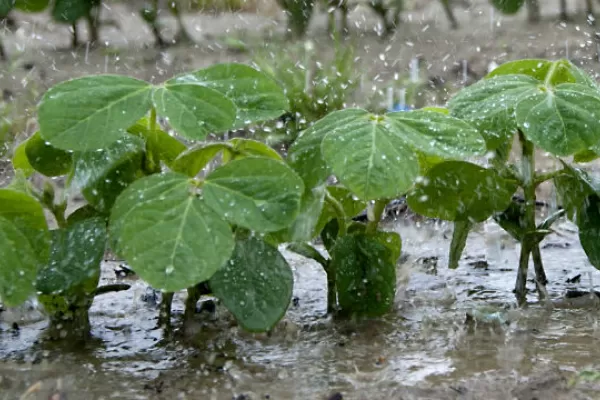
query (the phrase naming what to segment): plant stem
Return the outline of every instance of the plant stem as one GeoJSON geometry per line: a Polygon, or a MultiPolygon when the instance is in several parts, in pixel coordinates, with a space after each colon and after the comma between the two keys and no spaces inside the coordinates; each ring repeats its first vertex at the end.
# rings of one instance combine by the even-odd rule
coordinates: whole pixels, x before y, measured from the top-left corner
{"type": "MultiPolygon", "coordinates": [[[[526,300],[526,285],[529,257],[531,253],[538,245],[534,241],[534,236],[531,234],[536,230],[535,215],[536,196],[534,174],[535,176],[535,166],[534,145],[526,139],[523,132],[519,131],[519,138],[522,149],[521,172],[523,179],[523,186],[525,201],[524,229],[528,233],[522,238],[519,265],[515,287],[515,293],[517,301],[520,306],[524,304],[526,300]]],[[[545,272],[542,278],[543,267],[540,256],[536,271],[537,278],[541,285],[545,280],[545,272]]]]}
{"type": "Polygon", "coordinates": [[[150,113],[149,125],[149,129],[151,132],[152,133],[156,130],[157,120],[157,116],[156,109],[153,107],[152,106],[150,113]]]}
{"type": "Polygon", "coordinates": [[[325,192],[325,201],[331,205],[336,215],[336,218],[338,222],[338,238],[346,235],[347,231],[347,227],[346,220],[347,218],[344,209],[342,205],[336,198],[332,196],[327,189],[325,192]]]}
{"type": "Polygon", "coordinates": [[[539,244],[538,244],[533,247],[532,251],[532,255],[536,277],[536,286],[538,293],[539,299],[542,300],[546,297],[546,292],[545,287],[547,283],[547,278],[544,270],[543,265],[539,244]]]}
{"type": "Polygon", "coordinates": [[[378,225],[381,220],[382,215],[388,202],[387,200],[377,200],[374,204],[372,210],[372,215],[368,214],[369,220],[366,229],[366,233],[371,234],[375,233],[377,231],[378,225]]]}
{"type": "Polygon", "coordinates": [[[159,310],[158,327],[164,327],[167,332],[170,332],[171,328],[171,310],[172,302],[174,294],[173,292],[164,292],[161,302],[159,306],[159,310]]]}

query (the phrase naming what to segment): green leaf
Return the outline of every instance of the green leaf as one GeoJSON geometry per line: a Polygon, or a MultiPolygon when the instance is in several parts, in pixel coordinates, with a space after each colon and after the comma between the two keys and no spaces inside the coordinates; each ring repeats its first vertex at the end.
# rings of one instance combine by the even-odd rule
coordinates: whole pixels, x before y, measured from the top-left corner
{"type": "Polygon", "coordinates": [[[449,101],[448,106],[453,116],[469,122],[478,129],[485,140],[489,150],[493,150],[503,145],[512,138],[513,134],[517,127],[514,116],[515,107],[523,96],[529,93],[535,93],[539,84],[538,80],[529,76],[521,75],[507,75],[505,76],[498,76],[480,81],[463,89],[449,101]]]}
{"type": "Polygon", "coordinates": [[[340,126],[345,126],[353,122],[357,118],[363,115],[365,112],[359,109],[345,109],[347,110],[335,111],[318,121],[311,127],[304,131],[302,133],[291,146],[288,152],[288,162],[302,178],[307,187],[315,187],[324,183],[331,172],[324,159],[322,153],[321,148],[324,137],[329,133],[334,133],[340,130],[340,126]]]}
{"type": "Polygon", "coordinates": [[[516,106],[516,121],[527,138],[542,149],[556,155],[567,156],[589,148],[600,142],[600,126],[597,122],[597,114],[600,107],[600,92],[583,85],[566,83],[558,85],[552,90],[545,87],[541,87],[527,94],[521,98],[516,106]]]}
{"type": "Polygon", "coordinates": [[[495,69],[486,76],[487,79],[501,75],[526,75],[537,79],[540,83],[544,82],[548,77],[548,73],[552,74],[548,83],[554,85],[562,83],[578,83],[576,78],[571,71],[572,64],[568,60],[550,61],[539,59],[525,59],[507,62],[501,65],[495,69]]]}
{"type": "Polygon", "coordinates": [[[196,84],[216,90],[233,102],[237,108],[236,119],[233,128],[239,128],[250,123],[270,120],[278,117],[284,113],[289,107],[287,98],[281,87],[269,76],[246,65],[230,63],[228,64],[220,64],[178,77],[176,81],[196,84]]]}
{"type": "Polygon", "coordinates": [[[492,5],[497,9],[503,13],[508,15],[517,13],[521,8],[525,2],[525,0],[491,0],[492,5]]]}
{"type": "Polygon", "coordinates": [[[186,146],[178,140],[161,129],[150,130],[149,125],[148,118],[144,117],[128,129],[128,133],[139,137],[145,141],[147,152],[152,153],[156,161],[160,160],[164,162],[168,167],[172,168],[174,161],[182,152],[186,150],[186,146]]]}
{"type": "Polygon", "coordinates": [[[363,315],[372,317],[382,315],[390,311],[394,301],[396,282],[396,268],[395,263],[390,262],[393,256],[389,248],[380,242],[377,238],[359,233],[338,238],[332,250],[330,267],[336,271],[336,285],[339,305],[342,313],[363,315]]]}
{"type": "Polygon", "coordinates": [[[577,223],[579,230],[579,238],[582,246],[590,262],[596,269],[600,269],[600,197],[595,194],[586,198],[586,199],[579,210],[577,218],[577,223]]]}
{"type": "Polygon", "coordinates": [[[299,212],[301,199],[304,189],[303,183],[296,173],[284,163],[269,158],[245,158],[230,162],[216,169],[206,177],[203,187],[203,196],[207,205],[223,218],[236,225],[255,231],[264,233],[277,231],[287,227],[295,220],[299,212]]]}
{"type": "Polygon", "coordinates": [[[428,172],[423,180],[418,183],[407,199],[410,208],[420,214],[429,217],[452,221],[463,221],[480,222],[485,220],[495,212],[503,210],[507,208],[517,187],[516,182],[506,180],[501,177],[493,170],[483,168],[471,163],[459,161],[448,161],[436,165],[428,172]]]}
{"type": "Polygon", "coordinates": [[[174,161],[172,165],[172,171],[179,172],[185,174],[191,177],[197,176],[208,164],[212,160],[221,152],[229,149],[232,147],[226,143],[208,143],[206,144],[201,144],[190,148],[179,155],[174,161]]]}
{"type": "Polygon", "coordinates": [[[508,233],[517,241],[521,242],[527,232],[526,228],[527,224],[525,216],[526,212],[524,203],[511,202],[507,208],[501,213],[494,215],[494,220],[508,233]]]}
{"type": "Polygon", "coordinates": [[[47,8],[49,4],[49,0],[14,0],[14,7],[22,11],[27,12],[34,13],[43,11],[47,8]]]}
{"type": "Polygon", "coordinates": [[[26,141],[25,152],[30,164],[35,170],[44,175],[50,177],[58,176],[66,174],[71,170],[73,159],[73,154],[54,147],[48,144],[43,140],[38,131],[26,141]]]}
{"type": "Polygon", "coordinates": [[[216,90],[195,83],[185,76],[171,79],[167,81],[161,86],[155,88],[152,98],[155,107],[158,114],[167,118],[170,125],[182,136],[194,140],[203,140],[210,133],[219,133],[232,128],[236,117],[236,108],[233,102],[216,90]]]}
{"type": "MultiPolygon", "coordinates": [[[[390,256],[388,260],[390,263],[396,265],[401,254],[402,247],[402,243],[401,238],[399,234],[395,232],[377,231],[373,236],[390,251],[390,256]]],[[[361,227],[366,225],[360,224],[361,227]]]]}
{"type": "Polygon", "coordinates": [[[21,170],[26,177],[30,177],[35,171],[35,170],[30,163],[27,156],[26,152],[26,148],[28,141],[24,141],[17,146],[15,150],[11,161],[15,170],[21,170]]]}
{"type": "Polygon", "coordinates": [[[244,156],[254,156],[270,158],[282,161],[282,157],[273,149],[267,145],[261,142],[255,140],[243,138],[233,138],[227,142],[232,145],[234,153],[238,153],[244,156]]]}
{"type": "Polygon", "coordinates": [[[450,247],[449,260],[449,269],[457,269],[468,238],[468,235],[473,225],[470,221],[454,221],[454,226],[452,239],[450,247]]]}
{"type": "Polygon", "coordinates": [[[99,151],[90,151],[76,154],[74,161],[74,172],[72,178],[72,186],[80,189],[86,200],[101,212],[109,212],[119,194],[131,183],[141,176],[141,172],[145,147],[143,140],[133,136],[125,136],[109,146],[99,151]]]}
{"type": "Polygon", "coordinates": [[[599,158],[600,156],[598,153],[592,150],[584,150],[574,154],[574,162],[579,163],[587,163],[595,160],[599,158]]]}
{"type": "Polygon", "coordinates": [[[415,149],[428,155],[442,157],[448,159],[455,159],[484,154],[486,149],[484,140],[477,130],[462,120],[448,116],[440,112],[416,110],[417,111],[387,113],[386,120],[394,129],[401,133],[402,137],[415,149]]]}
{"type": "Polygon", "coordinates": [[[0,251],[2,255],[0,259],[0,298],[5,305],[10,306],[17,306],[26,301],[29,297],[35,293],[35,289],[34,284],[40,260],[37,252],[31,245],[29,240],[15,224],[5,218],[0,213],[0,251]]]}
{"type": "Polygon", "coordinates": [[[63,82],[49,89],[43,97],[38,111],[41,137],[53,146],[64,150],[83,151],[94,150],[106,147],[125,135],[125,130],[131,126],[143,116],[150,109],[150,98],[152,86],[145,82],[124,76],[110,75],[94,75],[63,82]]]}
{"type": "Polygon", "coordinates": [[[208,282],[213,293],[233,314],[244,329],[251,332],[261,332],[271,330],[284,315],[292,298],[293,278],[292,270],[285,259],[276,248],[257,238],[251,238],[241,241],[237,241],[232,257],[208,282]]]}
{"type": "Polygon", "coordinates": [[[107,234],[106,223],[102,218],[93,218],[74,223],[67,228],[52,231],[52,242],[49,262],[38,272],[36,287],[39,292],[46,295],[67,293],[82,286],[90,286],[88,293],[94,290],[98,283],[100,275],[100,267],[105,251],[107,234]]]}
{"type": "Polygon", "coordinates": [[[5,18],[10,12],[14,7],[15,1],[16,0],[0,0],[0,17],[5,18]]]}
{"type": "Polygon", "coordinates": [[[93,3],[91,0],[55,0],[54,7],[52,11],[52,16],[56,21],[71,24],[86,16],[90,13],[93,3]]]}
{"type": "Polygon", "coordinates": [[[324,206],[325,186],[320,186],[312,189],[307,188],[304,193],[301,200],[300,210],[295,220],[288,229],[281,233],[281,240],[285,242],[302,242],[312,240],[319,232],[317,226],[324,206]]]}
{"type": "Polygon", "coordinates": [[[322,152],[327,163],[342,183],[364,201],[383,198],[392,198],[407,191],[411,186],[418,173],[418,165],[417,158],[404,136],[384,117],[379,117],[362,110],[358,111],[352,109],[330,114],[323,119],[333,118],[335,127],[323,137],[322,152]],[[346,113],[351,117],[346,119],[346,113]]]}
{"type": "Polygon", "coordinates": [[[104,221],[104,225],[108,223],[108,219],[106,215],[98,211],[91,205],[88,204],[81,207],[74,211],[68,216],[67,221],[67,226],[69,227],[80,222],[91,219],[101,219],[104,221]]]}
{"type": "Polygon", "coordinates": [[[110,220],[110,229],[111,247],[126,260],[141,278],[157,289],[172,292],[184,289],[209,279],[230,257],[235,244],[231,230],[228,224],[206,206],[195,194],[190,179],[184,175],[176,173],[168,173],[154,175],[138,180],[121,193],[114,205],[110,220]]]}
{"type": "MultiPolygon", "coordinates": [[[[356,197],[351,191],[344,187],[339,185],[337,186],[328,186],[327,189],[332,196],[334,198],[341,204],[348,222],[366,208],[367,204],[366,202],[356,197]]],[[[324,228],[327,223],[337,217],[333,207],[330,203],[325,202],[315,230],[317,234],[324,228]]]]}
{"type": "Polygon", "coordinates": [[[577,212],[582,206],[585,199],[592,194],[600,193],[600,182],[592,178],[584,171],[578,168],[573,167],[563,163],[563,173],[557,176],[553,179],[558,197],[569,219],[574,220],[577,212]]]}

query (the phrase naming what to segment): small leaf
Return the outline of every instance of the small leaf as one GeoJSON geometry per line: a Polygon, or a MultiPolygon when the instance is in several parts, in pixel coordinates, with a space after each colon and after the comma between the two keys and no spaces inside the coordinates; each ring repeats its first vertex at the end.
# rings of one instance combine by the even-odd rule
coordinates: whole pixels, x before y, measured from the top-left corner
{"type": "Polygon", "coordinates": [[[36,171],[31,165],[28,159],[26,152],[27,140],[18,145],[14,151],[12,159],[13,169],[22,171],[25,177],[29,177],[36,171]]]}
{"type": "Polygon", "coordinates": [[[525,0],[491,0],[494,7],[503,13],[508,15],[517,13],[525,2],[525,0]]]}
{"type": "Polygon", "coordinates": [[[448,159],[461,158],[477,155],[482,155],[486,151],[484,139],[477,130],[462,120],[448,116],[438,112],[417,110],[408,112],[397,112],[386,114],[386,122],[390,123],[414,149],[429,155],[441,157],[448,159]]]}
{"type": "Polygon", "coordinates": [[[292,169],[282,162],[266,158],[245,158],[230,162],[216,169],[206,177],[203,187],[203,196],[207,205],[222,217],[234,224],[252,230],[263,233],[272,232],[288,227],[297,217],[304,188],[303,182],[292,169]]]}
{"type": "MultiPolygon", "coordinates": [[[[327,189],[332,197],[338,201],[342,206],[348,222],[366,208],[367,203],[357,198],[351,191],[344,187],[339,185],[337,186],[328,186],[327,189]]],[[[317,234],[324,228],[327,223],[336,217],[335,211],[330,203],[325,202],[315,230],[317,234]]]]}
{"type": "Polygon", "coordinates": [[[168,173],[149,176],[133,183],[118,197],[112,210],[109,230],[112,248],[126,260],[141,278],[157,289],[170,292],[181,290],[207,280],[230,258],[235,243],[229,225],[210,209],[193,192],[190,179],[184,175],[176,173],[168,173]]]}
{"type": "MultiPolygon", "coordinates": [[[[409,146],[406,139],[399,130],[392,126],[388,120],[383,117],[379,117],[362,110],[358,111],[351,109],[338,112],[337,123],[333,129],[324,136],[322,144],[322,152],[327,164],[343,184],[365,201],[382,198],[391,198],[404,193],[411,187],[414,180],[418,174],[418,166],[417,157],[409,146]]],[[[337,113],[333,113],[324,118],[330,118],[337,113]]]]}
{"type": "MultiPolygon", "coordinates": [[[[402,242],[401,238],[399,234],[395,232],[377,231],[373,236],[390,251],[390,256],[388,260],[390,263],[396,265],[401,254],[402,246],[402,242]]],[[[360,224],[361,227],[366,225],[360,224]]]]}
{"type": "Polygon", "coordinates": [[[44,175],[50,177],[58,176],[66,174],[71,170],[73,159],[73,154],[56,148],[48,144],[43,140],[38,131],[26,141],[25,152],[30,164],[35,170],[44,175]]]}
{"type": "Polygon", "coordinates": [[[558,156],[567,156],[589,148],[600,142],[600,127],[597,122],[600,108],[600,92],[579,84],[566,84],[557,85],[553,90],[544,87],[528,93],[521,98],[516,106],[516,121],[527,138],[542,149],[558,156]]]}
{"type": "Polygon", "coordinates": [[[454,221],[454,226],[449,256],[449,262],[448,269],[457,269],[468,238],[468,235],[473,225],[470,221],[454,221]]]}
{"type": "Polygon", "coordinates": [[[231,147],[226,143],[208,143],[206,144],[201,144],[190,148],[179,155],[174,161],[172,165],[172,171],[179,172],[185,174],[191,177],[197,176],[208,164],[212,160],[221,152],[227,150],[231,147]]]}
{"type": "Polygon", "coordinates": [[[585,199],[590,195],[600,193],[600,182],[592,178],[584,171],[578,168],[573,167],[563,163],[563,173],[557,176],[553,179],[557,194],[560,200],[568,218],[574,221],[577,212],[582,206],[585,199]]]}
{"type": "Polygon", "coordinates": [[[91,205],[88,204],[81,207],[74,211],[68,216],[67,221],[67,226],[70,227],[75,224],[82,222],[89,219],[102,219],[106,225],[108,221],[106,214],[103,214],[98,211],[91,205]]]}
{"type": "Polygon", "coordinates": [[[160,160],[164,162],[168,167],[172,168],[173,162],[182,152],[186,150],[186,146],[178,140],[161,129],[157,129],[152,132],[149,128],[148,118],[143,118],[128,129],[128,133],[139,137],[145,141],[147,152],[152,153],[157,161],[160,160]]]}
{"type": "Polygon", "coordinates": [[[572,70],[573,65],[567,60],[549,61],[541,59],[524,59],[509,62],[502,64],[487,75],[486,79],[501,75],[526,75],[537,79],[540,83],[545,82],[549,77],[549,84],[554,85],[562,83],[578,83],[577,78],[573,75],[572,70]],[[549,72],[552,76],[548,77],[549,72]]]}
{"type": "Polygon", "coordinates": [[[342,313],[363,315],[372,317],[382,315],[389,312],[394,302],[396,282],[396,265],[390,262],[393,256],[391,251],[376,238],[365,234],[355,234],[338,238],[331,252],[331,268],[336,271],[336,285],[338,296],[338,302],[342,313]]]}
{"type": "Polygon", "coordinates": [[[595,160],[599,158],[600,156],[596,151],[590,150],[584,150],[574,154],[574,162],[579,163],[587,163],[595,160]]]}
{"type": "Polygon", "coordinates": [[[64,150],[83,151],[94,150],[106,147],[125,135],[125,130],[146,114],[150,107],[151,85],[145,82],[124,76],[110,75],[95,75],[75,79],[60,83],[49,89],[43,97],[38,111],[41,137],[53,146],[64,150]]]}
{"type": "Polygon", "coordinates": [[[15,8],[25,12],[35,13],[40,12],[45,10],[49,4],[49,0],[13,0],[14,6],[15,8]]]}
{"type": "Polygon", "coordinates": [[[182,136],[194,140],[202,140],[210,133],[219,133],[232,128],[236,117],[236,108],[234,104],[219,92],[213,89],[189,82],[185,77],[179,77],[169,80],[155,89],[152,97],[154,105],[158,114],[167,118],[170,125],[182,136]]]}
{"type": "Polygon", "coordinates": [[[91,151],[75,154],[74,171],[72,178],[72,186],[81,190],[86,200],[101,212],[109,212],[119,194],[131,183],[141,176],[142,163],[144,154],[144,142],[139,138],[132,136],[125,136],[101,151],[91,151]]]}
{"type": "Polygon", "coordinates": [[[282,161],[282,157],[273,149],[267,145],[261,142],[255,140],[243,138],[233,138],[227,142],[232,145],[234,153],[238,153],[244,156],[254,156],[270,158],[277,160],[282,161]]]}
{"type": "Polygon", "coordinates": [[[17,306],[26,301],[29,297],[35,293],[35,288],[34,284],[40,260],[36,251],[31,245],[27,237],[12,222],[5,218],[0,213],[0,252],[2,256],[0,259],[0,298],[5,305],[10,306],[17,306]]]}
{"type": "Polygon", "coordinates": [[[240,128],[250,123],[270,120],[281,116],[289,106],[287,98],[281,87],[269,76],[246,65],[230,63],[228,64],[220,64],[178,77],[177,81],[201,85],[218,91],[234,103],[237,109],[236,121],[233,128],[240,128]]]}
{"type": "Polygon", "coordinates": [[[463,89],[449,101],[448,106],[452,115],[473,124],[479,131],[486,141],[489,150],[493,150],[505,144],[512,136],[517,127],[514,117],[514,110],[520,99],[526,94],[536,92],[539,80],[523,75],[507,75],[505,76],[498,76],[480,81],[463,89]]]}
{"type": "Polygon", "coordinates": [[[590,262],[596,269],[600,269],[600,197],[594,194],[588,197],[587,197],[578,212],[577,223],[579,230],[579,238],[582,246],[590,262]]]}
{"type": "Polygon", "coordinates": [[[490,217],[493,213],[507,208],[517,187],[516,182],[506,180],[499,176],[494,170],[486,169],[470,163],[459,161],[447,161],[434,166],[408,196],[407,200],[410,208],[420,214],[429,217],[452,221],[462,221],[481,222],[490,217]]]}
{"type": "Polygon", "coordinates": [[[208,282],[213,293],[233,314],[244,329],[251,332],[261,332],[271,330],[284,315],[292,298],[293,278],[292,270],[285,259],[276,248],[257,238],[251,238],[237,242],[231,259],[222,266],[208,282]]]}
{"type": "Polygon", "coordinates": [[[93,2],[89,0],[55,0],[54,7],[52,11],[52,16],[56,21],[71,24],[76,22],[80,19],[90,14],[93,2]]]}
{"type": "Polygon", "coordinates": [[[72,290],[84,286],[90,286],[88,294],[96,288],[100,275],[100,265],[105,252],[107,233],[105,220],[98,218],[93,218],[74,223],[67,228],[52,231],[52,242],[49,262],[38,272],[36,288],[40,292],[47,295],[67,293],[72,290]]]}

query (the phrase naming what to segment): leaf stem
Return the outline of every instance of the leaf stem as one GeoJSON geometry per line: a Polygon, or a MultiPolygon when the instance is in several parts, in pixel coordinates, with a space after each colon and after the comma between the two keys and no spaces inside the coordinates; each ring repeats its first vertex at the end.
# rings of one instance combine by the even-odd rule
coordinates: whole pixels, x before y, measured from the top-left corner
{"type": "Polygon", "coordinates": [[[336,219],[338,220],[338,238],[345,236],[347,233],[347,224],[346,222],[347,218],[343,207],[341,203],[334,197],[331,194],[328,190],[325,190],[325,201],[331,205],[336,215],[336,219]]]}
{"type": "Polygon", "coordinates": [[[149,129],[151,132],[152,133],[156,130],[157,120],[157,115],[155,107],[152,107],[150,113],[149,125],[149,129]]]}
{"type": "Polygon", "coordinates": [[[535,174],[534,180],[534,184],[537,188],[540,184],[546,181],[554,178],[561,175],[563,172],[562,168],[561,170],[556,170],[551,172],[540,174],[535,174]]]}
{"type": "Polygon", "coordinates": [[[371,234],[375,233],[377,231],[378,225],[381,220],[382,215],[388,202],[387,198],[382,200],[376,200],[373,205],[372,212],[372,216],[369,212],[368,215],[369,220],[366,228],[366,233],[371,234]]]}

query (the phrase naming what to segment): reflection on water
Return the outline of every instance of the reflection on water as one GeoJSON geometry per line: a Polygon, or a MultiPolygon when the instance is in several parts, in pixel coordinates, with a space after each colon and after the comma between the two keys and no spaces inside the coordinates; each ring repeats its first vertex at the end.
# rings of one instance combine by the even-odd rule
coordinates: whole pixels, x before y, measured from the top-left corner
{"type": "MultiPolygon", "coordinates": [[[[518,255],[518,244],[487,226],[471,234],[460,268],[450,272],[446,267],[451,228],[444,224],[391,222],[385,227],[402,234],[405,255],[398,274],[399,285],[397,309],[385,318],[373,321],[333,322],[326,317],[325,276],[319,266],[296,255],[285,252],[294,270],[296,281],[294,295],[299,299],[272,335],[253,335],[242,332],[232,325],[225,311],[219,311],[217,321],[199,316],[197,333],[192,337],[164,343],[161,330],[156,330],[156,306],[139,300],[146,289],[143,283],[135,282],[131,290],[97,298],[92,310],[93,340],[85,349],[37,343],[45,321],[23,324],[17,335],[4,320],[0,336],[0,399],[17,397],[38,380],[51,389],[59,380],[71,399],[203,398],[227,399],[243,393],[253,399],[314,399],[340,392],[346,398],[385,398],[400,393],[407,398],[453,398],[466,390],[488,390],[495,385],[508,393],[518,386],[520,378],[550,366],[573,372],[594,364],[600,355],[598,323],[595,311],[588,309],[550,308],[536,304],[535,292],[530,293],[530,306],[524,310],[515,309],[512,295],[518,255]],[[467,324],[467,312],[474,317],[467,324]]],[[[560,298],[568,288],[588,289],[599,280],[599,273],[590,267],[569,225],[558,226],[559,234],[544,241],[543,255],[550,283],[548,289],[552,297],[560,298]],[[580,283],[567,283],[568,279],[580,274],[580,283]]],[[[114,281],[113,265],[106,263],[104,281],[114,281]]],[[[183,312],[183,304],[180,296],[174,306],[176,315],[183,312]]]]}

